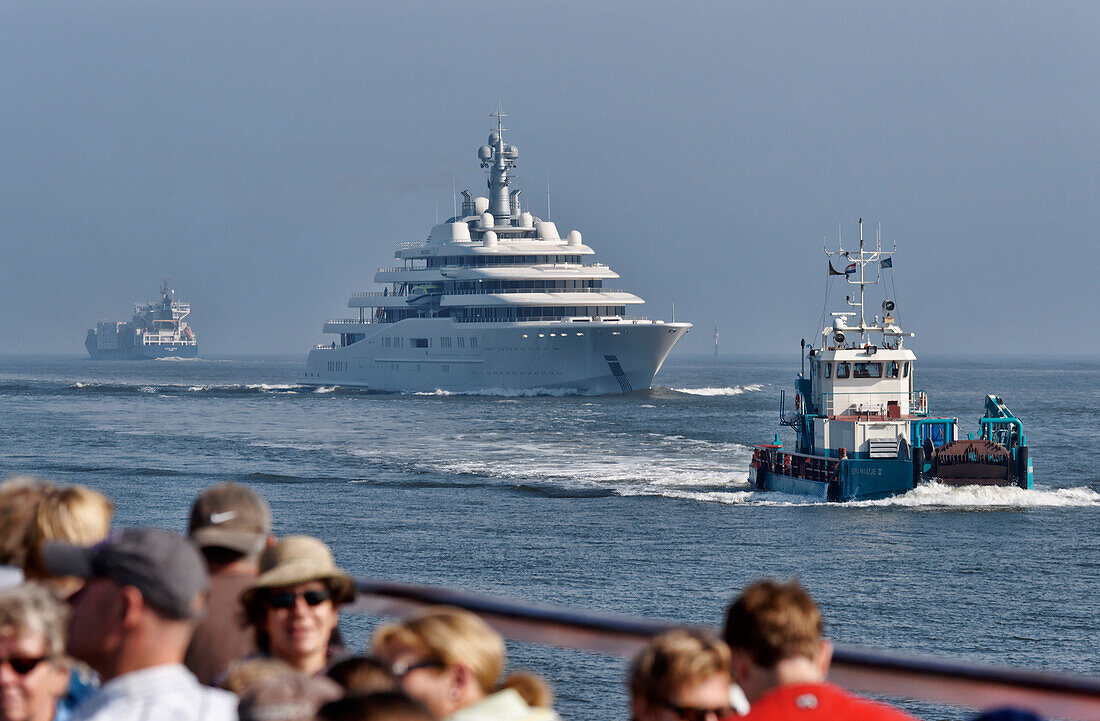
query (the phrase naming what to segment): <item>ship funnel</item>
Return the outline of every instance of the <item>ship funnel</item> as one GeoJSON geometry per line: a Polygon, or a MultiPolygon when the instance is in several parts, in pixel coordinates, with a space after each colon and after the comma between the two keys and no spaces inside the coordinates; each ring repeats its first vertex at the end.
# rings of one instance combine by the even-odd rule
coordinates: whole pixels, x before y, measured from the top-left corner
{"type": "Polygon", "coordinates": [[[463,198],[462,211],[462,216],[467,217],[476,214],[475,205],[471,194],[469,190],[463,190],[462,193],[463,198]]]}

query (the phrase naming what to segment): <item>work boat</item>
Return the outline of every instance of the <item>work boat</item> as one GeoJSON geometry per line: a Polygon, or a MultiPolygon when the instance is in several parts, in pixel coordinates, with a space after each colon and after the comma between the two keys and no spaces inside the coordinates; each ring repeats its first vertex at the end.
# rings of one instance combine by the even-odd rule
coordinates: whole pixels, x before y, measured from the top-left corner
{"type": "Polygon", "coordinates": [[[859,251],[827,250],[830,276],[840,276],[857,291],[845,300],[854,311],[832,313],[832,325],[822,330],[820,348],[803,343],[802,370],[796,381],[794,411],[787,410],[785,391],[780,394],[780,423],[795,430],[794,449],[785,448],[776,434],[775,443],[755,446],[748,480],[759,489],[811,496],[824,501],[845,501],[883,498],[911,491],[922,479],[935,479],[953,485],[990,484],[1032,487],[1032,474],[1022,424],[996,396],[988,396],[986,414],[979,423],[980,438],[961,438],[958,419],[929,416],[927,394],[914,385],[916,355],[904,344],[914,334],[901,331],[893,299],[882,300],[882,315],[867,319],[865,301],[868,286],[878,286],[885,272],[892,271],[894,249],[883,251],[880,240],[872,251],[865,248],[861,219],[859,251]],[[833,267],[833,257],[843,258],[846,264],[841,271],[833,267]]]}
{"type": "Polygon", "coordinates": [[[518,150],[503,139],[502,113],[496,113],[496,129],[477,153],[482,167],[488,170],[489,197],[474,197],[464,190],[461,213],[433,227],[427,240],[401,243],[396,248],[397,267],[381,268],[374,276],[382,291],[354,293],[348,303],[358,317],[326,321],[323,331],[339,338],[310,351],[302,381],[308,384],[360,387],[384,391],[515,391],[553,389],[589,394],[619,393],[648,388],[671,349],[692,327],[690,323],[651,320],[626,314],[645,302],[634,294],[604,285],[620,277],[605,264],[586,262],[595,254],[575,229],[562,237],[553,221],[539,219],[521,208],[519,189],[512,188],[518,150]]]}

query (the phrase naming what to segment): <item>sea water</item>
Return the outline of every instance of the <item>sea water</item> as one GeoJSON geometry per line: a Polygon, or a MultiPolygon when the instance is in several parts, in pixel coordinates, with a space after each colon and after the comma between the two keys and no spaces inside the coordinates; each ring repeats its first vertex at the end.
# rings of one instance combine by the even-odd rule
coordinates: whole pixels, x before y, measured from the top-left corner
{"type": "MultiPolygon", "coordinates": [[[[741,587],[760,577],[799,578],[819,601],[834,641],[905,652],[1094,675],[1100,674],[1100,475],[1094,459],[1100,421],[1100,362],[926,359],[917,364],[917,382],[938,417],[958,417],[975,432],[986,393],[997,393],[1023,419],[1034,465],[1035,489],[925,486],[885,501],[827,504],[751,490],[746,479],[752,444],[775,438],[779,390],[792,388],[798,355],[784,359],[670,358],[652,390],[618,396],[520,395],[503,388],[482,395],[369,393],[297,385],[302,359],[97,362],[71,357],[0,357],[0,474],[26,473],[97,488],[117,501],[116,525],[158,525],[183,532],[191,501],[205,486],[229,479],[251,484],[271,502],[277,534],[314,534],[333,546],[338,563],[358,576],[451,587],[592,611],[720,625],[726,606],[741,587]]],[[[567,719],[628,718],[622,659],[510,643],[510,666],[532,669],[552,681],[559,709],[567,719]]],[[[360,651],[378,618],[345,616],[341,627],[352,648],[360,651]]],[[[964,711],[902,701],[905,707],[928,718],[964,718],[964,711]]]]}

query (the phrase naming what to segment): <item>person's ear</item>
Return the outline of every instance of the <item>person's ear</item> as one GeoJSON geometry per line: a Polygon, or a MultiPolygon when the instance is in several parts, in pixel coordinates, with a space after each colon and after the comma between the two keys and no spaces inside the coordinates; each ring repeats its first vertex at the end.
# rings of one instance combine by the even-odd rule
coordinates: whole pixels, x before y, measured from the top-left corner
{"type": "Polygon", "coordinates": [[[831,664],[831,660],[834,648],[832,643],[827,639],[822,639],[818,654],[815,660],[816,666],[822,677],[827,676],[831,664]]]}
{"type": "Polygon", "coordinates": [[[731,667],[731,672],[734,680],[738,685],[742,685],[751,672],[751,660],[746,652],[738,650],[731,650],[731,656],[732,660],[731,667]]]}
{"type": "Polygon", "coordinates": [[[51,676],[48,686],[51,695],[58,698],[64,696],[68,690],[72,671],[70,667],[65,663],[57,661],[52,661],[51,676]]]}
{"type": "Polygon", "coordinates": [[[120,595],[121,600],[120,619],[123,626],[129,628],[137,627],[140,623],[144,615],[145,606],[143,597],[140,590],[133,586],[125,586],[121,588],[120,595]]]}

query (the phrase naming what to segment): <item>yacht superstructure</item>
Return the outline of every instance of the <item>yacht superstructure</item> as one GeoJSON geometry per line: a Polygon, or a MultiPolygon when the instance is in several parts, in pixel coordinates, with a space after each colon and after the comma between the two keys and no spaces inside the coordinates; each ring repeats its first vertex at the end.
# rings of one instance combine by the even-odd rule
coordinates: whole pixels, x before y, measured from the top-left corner
{"type": "Polygon", "coordinates": [[[347,304],[358,316],[327,321],[323,329],[340,340],[316,346],[309,355],[303,381],[308,384],[354,386],[388,391],[565,389],[582,393],[616,393],[648,388],[671,348],[688,332],[692,325],[628,316],[628,310],[645,303],[639,296],[607,285],[620,277],[605,264],[588,262],[595,254],[576,229],[562,236],[554,222],[543,220],[522,209],[512,173],[519,151],[504,140],[503,113],[494,113],[498,124],[477,156],[488,173],[489,197],[476,197],[464,190],[460,214],[433,228],[427,240],[399,243],[395,253],[398,266],[378,269],[373,281],[384,286],[381,292],[354,293],[347,304]]]}

